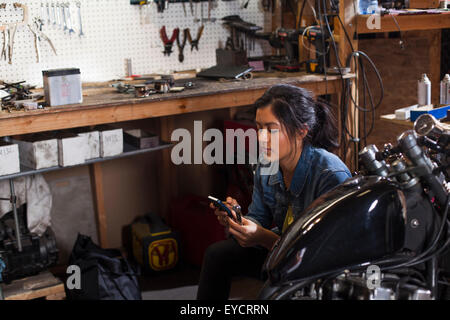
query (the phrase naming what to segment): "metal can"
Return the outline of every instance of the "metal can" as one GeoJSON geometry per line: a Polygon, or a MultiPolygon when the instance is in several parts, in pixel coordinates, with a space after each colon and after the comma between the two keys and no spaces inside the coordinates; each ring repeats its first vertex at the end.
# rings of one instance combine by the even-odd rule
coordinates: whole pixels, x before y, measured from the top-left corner
{"type": "Polygon", "coordinates": [[[126,76],[128,77],[132,76],[133,73],[132,68],[132,59],[128,58],[126,59],[125,60],[125,68],[126,76]]]}

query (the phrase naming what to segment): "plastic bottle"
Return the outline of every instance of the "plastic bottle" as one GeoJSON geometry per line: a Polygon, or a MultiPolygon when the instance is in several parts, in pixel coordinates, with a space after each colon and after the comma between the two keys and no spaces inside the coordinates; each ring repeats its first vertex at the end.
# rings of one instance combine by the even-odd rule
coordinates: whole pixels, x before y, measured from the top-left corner
{"type": "Polygon", "coordinates": [[[371,0],[367,9],[367,14],[372,14],[377,13],[379,12],[378,5],[378,1],[376,0],[372,0],[372,2],[371,0]]]}
{"type": "Polygon", "coordinates": [[[450,105],[450,75],[448,74],[446,74],[440,84],[440,104],[443,105],[450,105]]]}
{"type": "Polygon", "coordinates": [[[359,0],[359,2],[358,9],[359,9],[358,13],[363,15],[368,14],[368,11],[367,11],[370,4],[371,0],[359,0]]]}
{"type": "Polygon", "coordinates": [[[431,105],[431,83],[429,79],[426,74],[422,74],[422,78],[418,82],[418,102],[419,106],[422,106],[431,105]]]}

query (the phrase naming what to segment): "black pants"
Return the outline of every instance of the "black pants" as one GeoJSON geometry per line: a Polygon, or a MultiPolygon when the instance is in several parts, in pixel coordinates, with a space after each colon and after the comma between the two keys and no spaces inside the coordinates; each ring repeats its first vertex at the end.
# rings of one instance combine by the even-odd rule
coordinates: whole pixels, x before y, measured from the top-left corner
{"type": "Polygon", "coordinates": [[[197,297],[198,300],[226,300],[229,298],[232,276],[247,276],[262,279],[261,270],[264,262],[268,253],[268,250],[258,247],[244,248],[239,245],[235,239],[231,238],[230,239],[215,243],[208,247],[204,258],[201,272],[197,297]]]}

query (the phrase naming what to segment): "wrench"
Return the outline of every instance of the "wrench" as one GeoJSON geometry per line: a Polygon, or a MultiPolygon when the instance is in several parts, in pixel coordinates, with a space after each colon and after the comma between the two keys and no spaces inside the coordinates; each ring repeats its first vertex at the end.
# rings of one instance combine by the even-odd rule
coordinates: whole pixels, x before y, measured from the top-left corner
{"type": "Polygon", "coordinates": [[[63,20],[64,28],[63,27],[64,34],[67,29],[68,31],[67,21],[66,19],[65,8],[64,4],[61,4],[60,6],[62,11],[63,20]]]}
{"type": "Polygon", "coordinates": [[[40,19],[42,23],[43,26],[45,19],[45,10],[43,2],[41,2],[40,7],[40,19]]]}
{"type": "Polygon", "coordinates": [[[55,22],[57,26],[59,26],[60,29],[61,27],[61,21],[60,8],[60,4],[58,3],[56,3],[55,18],[55,22]]]}
{"type": "Polygon", "coordinates": [[[47,17],[47,21],[50,26],[51,23],[50,9],[50,5],[47,1],[46,5],[47,17]]]}
{"type": "Polygon", "coordinates": [[[67,17],[69,26],[69,35],[76,32],[74,31],[73,26],[73,25],[71,17],[70,3],[67,2],[65,5],[65,6],[67,9],[67,15],[68,13],[67,17]]]}
{"type": "Polygon", "coordinates": [[[79,31],[79,37],[85,36],[84,35],[82,24],[81,7],[81,2],[78,1],[76,4],[76,5],[78,9],[79,25],[80,30],[79,31]]]}
{"type": "Polygon", "coordinates": [[[52,23],[55,28],[56,25],[56,13],[55,4],[53,3],[51,3],[52,11],[52,21],[53,19],[52,23]]]}

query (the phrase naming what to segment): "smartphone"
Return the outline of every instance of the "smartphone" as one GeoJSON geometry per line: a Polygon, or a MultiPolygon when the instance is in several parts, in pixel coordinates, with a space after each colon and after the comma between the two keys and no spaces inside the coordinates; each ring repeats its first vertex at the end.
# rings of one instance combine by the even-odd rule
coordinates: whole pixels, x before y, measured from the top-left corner
{"type": "MultiPolygon", "coordinates": [[[[233,216],[230,209],[220,200],[214,197],[210,196],[208,196],[208,199],[211,200],[215,207],[227,213],[228,216],[234,221],[236,221],[233,216]]],[[[241,224],[241,216],[240,212],[237,212],[235,211],[239,223],[241,224]]]]}

